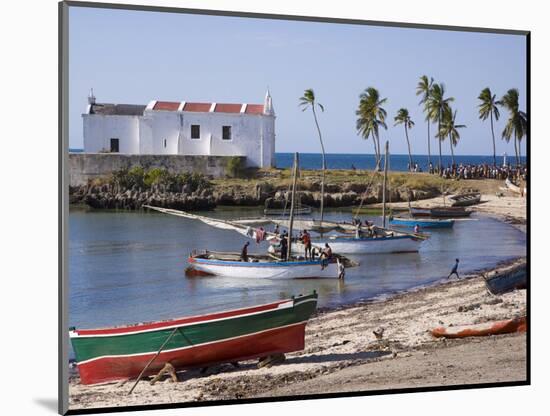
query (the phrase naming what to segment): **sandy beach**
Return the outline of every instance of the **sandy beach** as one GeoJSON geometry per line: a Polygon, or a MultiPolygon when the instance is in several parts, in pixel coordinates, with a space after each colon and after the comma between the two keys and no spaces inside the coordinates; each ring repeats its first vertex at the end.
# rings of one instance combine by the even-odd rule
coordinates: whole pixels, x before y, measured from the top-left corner
{"type": "MultiPolygon", "coordinates": [[[[180,371],[178,375],[179,383],[172,383],[167,379],[151,386],[147,380],[142,380],[132,395],[127,395],[132,383],[109,383],[92,386],[80,386],[77,375],[71,379],[69,389],[70,409],[77,409],[185,402],[195,402],[338,392],[502,382],[526,381],[526,333],[451,340],[433,337],[429,330],[439,326],[451,327],[506,319],[526,315],[526,290],[516,290],[496,297],[487,291],[481,270],[457,279],[441,279],[437,284],[382,299],[351,305],[334,310],[320,310],[309,322],[306,329],[306,347],[303,351],[287,354],[286,361],[270,368],[257,369],[257,361],[243,362],[237,368],[230,364],[213,367],[202,373],[198,370],[180,371]],[[377,339],[372,331],[384,330],[382,339],[377,339]]],[[[475,210],[514,224],[525,230],[526,212],[526,199],[519,197],[486,193],[475,210]]],[[[441,197],[421,202],[423,206],[441,204],[441,197]]]]}

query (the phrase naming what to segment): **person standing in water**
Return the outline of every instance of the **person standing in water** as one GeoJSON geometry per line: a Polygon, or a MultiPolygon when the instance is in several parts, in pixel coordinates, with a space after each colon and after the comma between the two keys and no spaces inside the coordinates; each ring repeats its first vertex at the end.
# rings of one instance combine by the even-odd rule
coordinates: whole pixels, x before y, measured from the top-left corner
{"type": "Polygon", "coordinates": [[[456,278],[460,278],[460,277],[457,271],[458,270],[459,260],[457,257],[455,260],[455,264],[452,269],[448,277],[446,278],[448,279],[454,274],[458,277],[456,278]]]}
{"type": "Polygon", "coordinates": [[[248,262],[249,259],[248,254],[248,247],[250,243],[247,241],[244,245],[242,249],[240,259],[244,262],[248,262]]]}

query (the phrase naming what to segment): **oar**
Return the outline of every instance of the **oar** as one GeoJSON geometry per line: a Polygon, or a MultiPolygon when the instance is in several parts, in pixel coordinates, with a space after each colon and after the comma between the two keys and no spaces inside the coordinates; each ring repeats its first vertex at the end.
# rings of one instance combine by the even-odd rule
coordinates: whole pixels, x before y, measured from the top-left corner
{"type": "Polygon", "coordinates": [[[179,329],[176,327],[170,334],[161,346],[155,355],[154,355],[143,369],[128,394],[128,395],[132,394],[133,391],[139,382],[141,378],[145,372],[152,363],[158,356],[169,341],[176,332],[179,329]]]}

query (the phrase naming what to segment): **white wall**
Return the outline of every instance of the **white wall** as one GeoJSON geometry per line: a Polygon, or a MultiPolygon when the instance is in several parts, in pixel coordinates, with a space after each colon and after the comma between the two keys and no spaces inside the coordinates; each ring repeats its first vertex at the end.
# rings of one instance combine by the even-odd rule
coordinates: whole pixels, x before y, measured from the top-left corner
{"type": "Polygon", "coordinates": [[[135,154],[139,153],[139,116],[119,116],[115,115],[83,114],[83,121],[84,151],[88,153],[96,153],[110,150],[110,138],[119,138],[119,152],[127,154],[135,154]]]}
{"type": "Polygon", "coordinates": [[[84,152],[93,153],[110,150],[110,138],[119,138],[119,152],[123,154],[167,154],[233,156],[246,156],[248,166],[267,167],[274,165],[275,137],[275,116],[240,113],[210,113],[146,110],[143,116],[125,116],[90,114],[83,114],[84,144],[84,152]],[[200,139],[191,139],[191,125],[200,125],[200,139]],[[222,126],[231,126],[231,140],[222,140],[222,126]]]}

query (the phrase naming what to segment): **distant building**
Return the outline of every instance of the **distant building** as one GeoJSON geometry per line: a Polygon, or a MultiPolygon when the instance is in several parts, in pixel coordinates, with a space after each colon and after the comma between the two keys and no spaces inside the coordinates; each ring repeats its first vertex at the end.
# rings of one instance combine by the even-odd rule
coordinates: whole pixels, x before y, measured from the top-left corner
{"type": "Polygon", "coordinates": [[[92,89],[88,98],[87,110],[83,115],[84,152],[89,153],[106,152],[128,154],[187,155],[246,156],[248,166],[269,167],[274,166],[275,138],[275,115],[271,97],[268,90],[263,104],[241,104],[151,101],[148,105],[112,104],[97,103],[92,89]]]}

